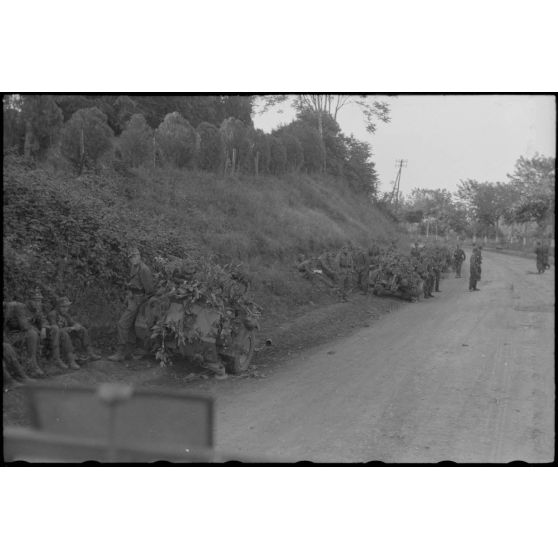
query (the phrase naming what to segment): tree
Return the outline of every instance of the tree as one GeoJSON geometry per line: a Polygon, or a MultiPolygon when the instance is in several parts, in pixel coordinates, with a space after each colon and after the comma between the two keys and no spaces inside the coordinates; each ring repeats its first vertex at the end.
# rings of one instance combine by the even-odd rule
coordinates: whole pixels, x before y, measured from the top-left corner
{"type": "Polygon", "coordinates": [[[114,134],[107,123],[107,117],[99,108],[93,108],[77,110],[63,127],[61,141],[61,152],[74,166],[80,174],[84,167],[95,165],[101,156],[111,148],[114,134]]]}
{"type": "Polygon", "coordinates": [[[433,226],[435,234],[445,234],[450,230],[456,230],[456,226],[461,229],[461,224],[458,219],[459,213],[452,198],[452,194],[447,189],[436,189],[414,188],[405,201],[403,214],[408,221],[421,215],[421,221],[427,235],[431,234],[433,226]]]}
{"type": "Polygon", "coordinates": [[[510,187],[514,190],[515,198],[508,216],[508,221],[523,223],[534,221],[540,226],[549,218],[553,219],[555,211],[555,158],[542,156],[537,153],[532,159],[520,157],[516,163],[514,173],[508,176],[511,182],[510,187]]]}
{"type": "Polygon", "coordinates": [[[254,149],[253,153],[254,159],[254,172],[256,175],[269,173],[270,157],[271,157],[270,150],[270,136],[266,134],[261,130],[255,130],[254,137],[254,149]]]}
{"type": "MultiPolygon", "coordinates": [[[[246,128],[243,122],[233,117],[229,117],[222,122],[220,127],[220,131],[223,143],[224,150],[225,164],[226,168],[230,168],[233,174],[240,169],[241,162],[240,159],[241,150],[245,141],[246,133],[246,128]]],[[[243,153],[247,150],[243,149],[243,153]]]]}
{"type": "Polygon", "coordinates": [[[210,171],[217,171],[222,163],[223,155],[223,147],[219,129],[215,126],[207,122],[203,122],[197,126],[196,131],[199,137],[199,149],[197,157],[198,167],[203,170],[210,171]]]}
{"type": "Polygon", "coordinates": [[[376,196],[378,179],[374,164],[371,159],[371,149],[369,145],[356,139],[351,135],[349,138],[345,137],[344,140],[347,147],[347,157],[345,163],[344,173],[350,186],[354,191],[367,193],[373,198],[376,196]]]}
{"type": "Polygon", "coordinates": [[[173,165],[180,168],[188,166],[193,163],[195,154],[197,139],[195,130],[177,111],[166,115],[163,121],[156,130],[156,143],[162,154],[164,160],[173,165]]]}
{"type": "Polygon", "coordinates": [[[284,129],[277,134],[285,148],[286,161],[285,165],[285,169],[290,172],[298,172],[304,163],[304,152],[301,143],[295,135],[284,130],[284,129]]]}
{"type": "Polygon", "coordinates": [[[137,167],[151,160],[153,156],[153,148],[154,134],[142,114],[136,114],[131,117],[126,126],[119,139],[119,145],[124,161],[132,167],[137,167]]]}
{"type": "Polygon", "coordinates": [[[287,154],[286,149],[283,143],[279,137],[275,136],[271,136],[269,142],[270,140],[270,172],[275,175],[279,175],[285,172],[287,161],[287,154]]]}
{"type": "Polygon", "coordinates": [[[57,141],[63,120],[62,113],[56,104],[52,95],[24,95],[22,106],[22,117],[25,124],[25,131],[24,154],[26,158],[41,158],[52,145],[57,141]]]}
{"type": "Polygon", "coordinates": [[[18,154],[23,154],[25,131],[25,124],[22,115],[22,106],[23,100],[21,95],[3,95],[3,147],[4,151],[14,149],[18,154]]]}
{"type": "MultiPolygon", "coordinates": [[[[299,112],[310,111],[316,115],[317,126],[321,148],[321,171],[325,172],[327,159],[324,132],[324,115],[328,115],[336,122],[339,113],[344,107],[352,104],[359,107],[364,118],[366,128],[369,133],[375,133],[377,121],[386,122],[390,121],[388,104],[374,99],[366,95],[300,94],[291,97],[292,106],[299,112]]],[[[266,96],[262,112],[289,99],[289,95],[272,95],[266,96]]]]}
{"type": "Polygon", "coordinates": [[[283,128],[286,132],[290,133],[298,139],[301,145],[303,152],[303,164],[302,169],[310,173],[320,171],[322,162],[322,152],[321,141],[317,129],[307,122],[298,119],[283,128]]]}
{"type": "Polygon", "coordinates": [[[506,184],[502,183],[480,182],[469,179],[462,182],[458,187],[457,196],[465,205],[470,214],[477,221],[477,233],[486,235],[492,232],[497,233],[499,229],[500,220],[506,215],[513,202],[515,195],[515,191],[506,184]]]}

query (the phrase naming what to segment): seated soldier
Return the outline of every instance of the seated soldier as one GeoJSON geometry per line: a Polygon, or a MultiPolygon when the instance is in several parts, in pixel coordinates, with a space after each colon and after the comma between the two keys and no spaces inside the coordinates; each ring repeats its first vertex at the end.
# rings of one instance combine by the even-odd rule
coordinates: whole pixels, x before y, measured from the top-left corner
{"type": "Polygon", "coordinates": [[[4,318],[4,329],[11,340],[21,334],[25,339],[30,361],[30,376],[35,377],[44,377],[45,373],[40,368],[37,360],[40,350],[40,343],[48,338],[52,350],[53,362],[62,368],[68,368],[60,359],[59,346],[59,331],[57,326],[49,326],[46,321],[42,312],[42,294],[37,288],[31,295],[29,302],[25,304],[15,301],[7,303],[4,318]]]}
{"type": "Polygon", "coordinates": [[[87,354],[90,360],[97,360],[101,358],[92,348],[88,331],[84,326],[80,324],[69,314],[69,310],[71,303],[67,297],[61,297],[57,299],[57,307],[48,314],[48,321],[50,325],[58,327],[60,332],[60,342],[71,369],[76,370],[80,369],[75,359],[74,345],[73,341],[78,340],[87,354]]]}

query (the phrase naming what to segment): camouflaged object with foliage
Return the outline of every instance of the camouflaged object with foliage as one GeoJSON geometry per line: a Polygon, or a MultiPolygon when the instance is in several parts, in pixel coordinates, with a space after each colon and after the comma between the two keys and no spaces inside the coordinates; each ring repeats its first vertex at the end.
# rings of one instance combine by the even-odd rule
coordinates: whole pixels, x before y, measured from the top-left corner
{"type": "Polygon", "coordinates": [[[175,258],[167,259],[158,256],[156,260],[159,271],[159,280],[157,286],[157,296],[167,299],[171,303],[180,302],[184,311],[173,315],[163,311],[152,329],[151,337],[154,342],[156,358],[164,365],[171,363],[172,353],[182,345],[203,341],[207,336],[207,332],[194,329],[192,325],[200,308],[214,311],[218,318],[209,334],[215,341],[220,350],[226,350],[233,337],[247,321],[255,327],[262,310],[252,299],[249,293],[249,280],[242,271],[240,264],[227,264],[223,266],[203,258],[196,260],[175,258]]]}

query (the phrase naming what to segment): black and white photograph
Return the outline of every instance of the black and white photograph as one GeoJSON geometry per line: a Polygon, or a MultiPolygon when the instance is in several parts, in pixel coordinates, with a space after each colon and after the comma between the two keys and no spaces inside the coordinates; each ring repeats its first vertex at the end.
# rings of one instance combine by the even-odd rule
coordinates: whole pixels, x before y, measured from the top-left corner
{"type": "Polygon", "coordinates": [[[234,2],[31,1],[3,4],[0,84],[3,106],[3,425],[0,515],[3,555],[67,558],[200,556],[238,558],[332,557],[446,558],[552,556],[556,498],[555,255],[556,67],[555,5],[548,0],[526,2],[319,2],[242,0],[234,2]]]}
{"type": "Polygon", "coordinates": [[[103,463],[320,464],[551,463],[555,453],[554,333],[556,96],[547,94],[404,94],[390,93],[207,94],[4,94],[3,99],[3,445],[5,462],[103,463]]]}

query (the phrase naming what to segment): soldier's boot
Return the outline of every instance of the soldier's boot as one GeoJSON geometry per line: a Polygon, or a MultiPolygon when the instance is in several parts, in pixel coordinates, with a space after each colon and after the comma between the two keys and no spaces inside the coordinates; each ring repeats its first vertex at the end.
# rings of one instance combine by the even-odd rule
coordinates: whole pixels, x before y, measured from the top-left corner
{"type": "Polygon", "coordinates": [[[57,344],[53,347],[53,351],[52,360],[54,365],[62,369],[68,369],[68,365],[67,365],[61,360],[60,355],[60,349],[58,344],[57,344]]]}
{"type": "Polygon", "coordinates": [[[95,353],[94,349],[90,346],[88,346],[86,351],[88,356],[90,360],[95,361],[93,360],[98,360],[102,358],[99,354],[95,353]]]}
{"type": "Polygon", "coordinates": [[[74,353],[69,353],[68,356],[69,367],[73,370],[80,370],[81,368],[76,362],[74,353]]]}
{"type": "Polygon", "coordinates": [[[30,362],[30,367],[29,376],[34,379],[39,378],[45,378],[46,376],[45,372],[40,368],[36,360],[36,358],[32,358],[30,362]]]}

